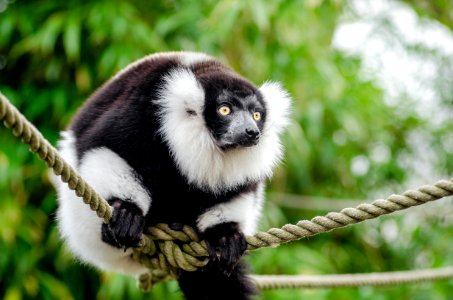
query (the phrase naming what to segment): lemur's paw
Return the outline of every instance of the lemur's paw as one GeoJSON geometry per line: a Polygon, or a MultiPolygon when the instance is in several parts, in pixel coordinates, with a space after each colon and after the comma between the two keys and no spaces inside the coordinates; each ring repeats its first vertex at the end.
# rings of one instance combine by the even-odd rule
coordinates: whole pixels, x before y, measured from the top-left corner
{"type": "Polygon", "coordinates": [[[168,225],[170,229],[177,231],[179,231],[183,230],[184,226],[184,224],[183,223],[179,223],[173,222],[174,223],[169,223],[168,225]]]}
{"type": "Polygon", "coordinates": [[[229,222],[227,223],[223,223],[207,229],[203,234],[203,237],[206,241],[211,262],[217,265],[224,273],[228,275],[232,272],[247,248],[247,243],[244,235],[240,229],[238,223],[234,222],[229,222]]]}
{"type": "Polygon", "coordinates": [[[131,202],[121,200],[117,198],[114,198],[108,201],[113,207],[112,217],[109,223],[102,225],[102,240],[107,243],[118,248],[122,248],[126,249],[131,247],[135,247],[139,246],[145,222],[145,218],[141,209],[131,202]]]}

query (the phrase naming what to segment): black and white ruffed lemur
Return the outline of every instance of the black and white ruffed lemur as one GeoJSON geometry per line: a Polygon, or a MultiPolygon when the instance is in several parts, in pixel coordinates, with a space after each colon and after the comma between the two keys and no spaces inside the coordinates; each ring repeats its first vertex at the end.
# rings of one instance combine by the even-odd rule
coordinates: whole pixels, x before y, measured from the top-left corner
{"type": "Polygon", "coordinates": [[[244,234],[252,234],[256,228],[263,201],[264,181],[271,176],[274,168],[282,158],[282,148],[279,136],[287,124],[291,101],[287,92],[277,83],[267,82],[257,87],[214,58],[201,53],[183,52],[170,52],[150,55],[129,65],[97,90],[80,109],[58,143],[62,155],[113,208],[113,217],[107,226],[63,183],[58,184],[59,203],[58,220],[60,232],[70,249],[81,261],[95,266],[99,269],[137,275],[147,270],[131,258],[132,247],[138,246],[144,227],[164,222],[176,229],[186,224],[197,229],[201,238],[206,240],[210,255],[210,264],[194,272],[182,272],[179,279],[180,288],[187,299],[250,299],[256,291],[240,258],[246,249],[244,234]]]}

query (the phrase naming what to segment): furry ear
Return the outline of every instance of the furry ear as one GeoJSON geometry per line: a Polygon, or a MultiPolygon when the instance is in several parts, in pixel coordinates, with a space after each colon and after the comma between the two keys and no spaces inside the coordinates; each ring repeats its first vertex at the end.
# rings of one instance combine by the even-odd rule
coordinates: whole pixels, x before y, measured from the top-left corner
{"type": "Polygon", "coordinates": [[[265,82],[259,89],[264,99],[266,105],[267,117],[265,128],[265,131],[272,130],[278,134],[289,125],[289,118],[291,107],[291,99],[288,92],[282,87],[280,83],[276,82],[265,82]]]}

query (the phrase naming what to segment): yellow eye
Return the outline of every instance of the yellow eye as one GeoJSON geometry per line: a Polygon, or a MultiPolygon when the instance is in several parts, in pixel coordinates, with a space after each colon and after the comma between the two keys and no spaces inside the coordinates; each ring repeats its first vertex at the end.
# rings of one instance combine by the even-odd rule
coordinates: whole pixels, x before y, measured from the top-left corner
{"type": "Polygon", "coordinates": [[[261,118],[261,113],[259,112],[254,112],[253,115],[253,117],[255,121],[259,121],[261,118]]]}
{"type": "Polygon", "coordinates": [[[221,106],[218,110],[219,113],[224,116],[229,115],[231,113],[231,109],[227,106],[221,106]]]}

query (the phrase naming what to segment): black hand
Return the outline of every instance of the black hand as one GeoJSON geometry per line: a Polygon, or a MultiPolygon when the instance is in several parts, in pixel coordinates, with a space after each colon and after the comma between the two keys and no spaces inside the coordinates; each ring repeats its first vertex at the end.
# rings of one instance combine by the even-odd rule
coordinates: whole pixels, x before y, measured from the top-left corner
{"type": "Polygon", "coordinates": [[[173,222],[174,223],[169,223],[169,228],[176,231],[180,231],[184,228],[184,224],[183,223],[179,223],[173,222]]]}
{"type": "Polygon", "coordinates": [[[231,273],[245,251],[247,247],[247,243],[244,234],[240,231],[238,223],[234,222],[230,222],[226,223],[223,223],[207,229],[203,234],[203,237],[207,243],[210,261],[219,267],[224,273],[228,275],[231,273]]]}
{"type": "Polygon", "coordinates": [[[111,245],[120,248],[127,248],[139,246],[145,222],[145,218],[140,208],[131,202],[122,200],[115,198],[108,201],[113,207],[113,212],[109,224],[102,224],[102,240],[111,245]]]}

